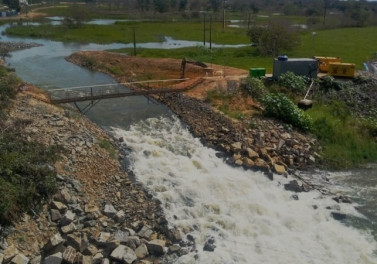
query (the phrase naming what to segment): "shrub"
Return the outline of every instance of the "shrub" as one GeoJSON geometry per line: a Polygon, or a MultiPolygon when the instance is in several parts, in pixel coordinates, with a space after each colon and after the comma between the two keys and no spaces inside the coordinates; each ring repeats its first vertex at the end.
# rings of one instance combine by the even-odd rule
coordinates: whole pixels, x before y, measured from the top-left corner
{"type": "Polygon", "coordinates": [[[320,83],[322,88],[327,92],[331,90],[339,91],[344,89],[349,88],[352,83],[348,81],[344,81],[336,80],[334,77],[330,76],[324,76],[321,80],[321,82],[320,83]]]}
{"type": "Polygon", "coordinates": [[[114,158],[116,156],[116,152],[115,148],[111,143],[109,140],[105,139],[104,139],[99,142],[99,146],[104,149],[109,153],[110,157],[114,158]]]}
{"type": "Polygon", "coordinates": [[[20,134],[14,131],[7,131],[0,139],[0,191],[1,195],[0,204],[0,224],[7,224],[14,220],[26,211],[37,208],[40,203],[56,191],[56,185],[55,181],[56,173],[53,167],[47,164],[55,160],[55,149],[46,149],[41,145],[34,142],[29,142],[21,139],[20,134]]]}
{"type": "Polygon", "coordinates": [[[265,96],[267,92],[266,88],[261,80],[256,78],[248,77],[241,82],[241,85],[242,89],[246,90],[251,97],[256,99],[259,100],[264,96],[265,96]]]}
{"type": "Polygon", "coordinates": [[[17,92],[17,87],[20,82],[18,78],[15,75],[11,74],[0,79],[0,110],[7,106],[10,102],[11,99],[14,98],[17,92]]]}
{"type": "Polygon", "coordinates": [[[278,81],[279,85],[284,87],[288,89],[294,93],[301,94],[305,92],[307,87],[305,78],[301,76],[295,74],[291,72],[287,72],[285,73],[280,75],[278,79],[278,81]]]}
{"type": "Polygon", "coordinates": [[[267,116],[270,116],[292,125],[297,128],[306,131],[310,130],[312,127],[312,120],[310,116],[302,110],[300,109],[287,97],[283,94],[279,93],[277,94],[268,94],[262,98],[261,102],[265,108],[263,113],[267,116]]]}

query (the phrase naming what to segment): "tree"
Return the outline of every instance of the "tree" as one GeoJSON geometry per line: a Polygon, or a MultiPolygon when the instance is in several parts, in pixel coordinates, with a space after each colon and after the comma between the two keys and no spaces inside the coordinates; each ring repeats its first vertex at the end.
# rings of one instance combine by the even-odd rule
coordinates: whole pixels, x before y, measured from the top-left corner
{"type": "Polygon", "coordinates": [[[167,1],[163,0],[153,0],[154,11],[156,11],[160,13],[164,13],[164,12],[168,11],[168,5],[167,1]]]}
{"type": "Polygon", "coordinates": [[[13,9],[17,11],[18,12],[19,12],[21,8],[20,5],[19,0],[3,0],[3,3],[9,7],[11,9],[13,9]]]}
{"type": "Polygon", "coordinates": [[[252,26],[248,31],[248,35],[251,41],[258,49],[261,54],[266,55],[270,55],[274,56],[278,55],[281,50],[289,50],[298,45],[299,43],[299,38],[298,34],[291,26],[291,25],[284,21],[278,20],[269,22],[267,25],[262,25],[252,26]]]}

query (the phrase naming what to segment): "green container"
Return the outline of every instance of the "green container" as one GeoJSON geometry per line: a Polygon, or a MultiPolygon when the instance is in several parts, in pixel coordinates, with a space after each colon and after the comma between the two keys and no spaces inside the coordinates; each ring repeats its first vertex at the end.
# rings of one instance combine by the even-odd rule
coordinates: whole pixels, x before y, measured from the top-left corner
{"type": "Polygon", "coordinates": [[[250,67],[249,72],[250,77],[259,78],[264,77],[266,73],[266,72],[265,68],[251,68],[250,67]]]}

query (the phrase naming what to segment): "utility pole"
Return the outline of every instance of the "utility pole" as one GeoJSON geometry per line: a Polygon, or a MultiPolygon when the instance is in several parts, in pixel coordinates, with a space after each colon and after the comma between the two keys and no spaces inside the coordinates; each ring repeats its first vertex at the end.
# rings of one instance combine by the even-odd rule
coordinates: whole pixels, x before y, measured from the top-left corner
{"type": "Polygon", "coordinates": [[[226,0],[223,0],[223,32],[225,32],[225,4],[226,0]]]}
{"type": "Polygon", "coordinates": [[[206,13],[204,13],[204,20],[203,35],[203,44],[205,48],[206,42],[206,13]]]}
{"type": "Polygon", "coordinates": [[[136,31],[134,26],[133,29],[133,42],[134,52],[134,56],[136,56],[136,31]]]}
{"type": "Polygon", "coordinates": [[[210,50],[212,47],[212,16],[210,16],[210,50]]]}

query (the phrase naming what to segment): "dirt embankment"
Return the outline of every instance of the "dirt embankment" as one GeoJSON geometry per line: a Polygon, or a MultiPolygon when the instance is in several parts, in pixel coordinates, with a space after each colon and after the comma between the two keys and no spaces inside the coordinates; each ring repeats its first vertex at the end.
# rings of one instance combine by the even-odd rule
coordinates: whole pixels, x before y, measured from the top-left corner
{"type": "MultiPolygon", "coordinates": [[[[240,83],[247,75],[247,71],[219,65],[209,65],[212,71],[187,63],[185,77],[192,79],[201,79],[201,82],[192,89],[182,94],[170,94],[160,98],[163,103],[167,105],[183,120],[189,125],[194,135],[200,137],[205,144],[225,152],[230,164],[247,168],[258,169],[284,174],[287,170],[296,168],[305,169],[314,165],[318,156],[314,150],[317,141],[309,135],[302,134],[289,129],[283,124],[270,119],[266,119],[258,115],[251,116],[250,113],[258,112],[258,105],[249,97],[242,93],[240,89],[240,83]],[[207,101],[207,95],[210,91],[233,98],[227,104],[230,110],[235,109],[245,114],[244,120],[231,119],[225,116],[207,101]]],[[[110,74],[120,82],[153,79],[159,79],[180,78],[181,60],[173,59],[167,59],[143,58],[99,51],[86,51],[73,54],[66,59],[79,65],[110,74]]],[[[184,86],[185,82],[180,85],[184,86]]]]}

